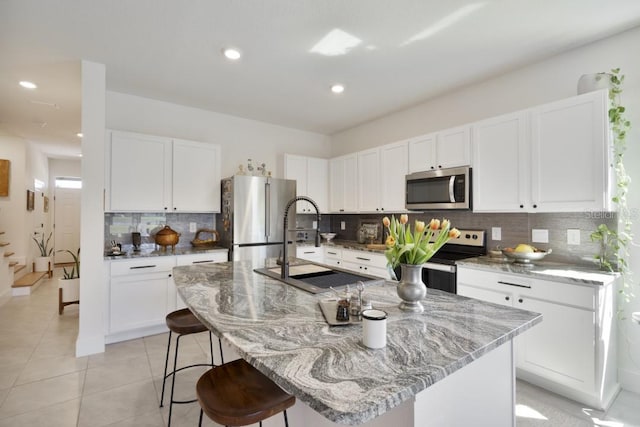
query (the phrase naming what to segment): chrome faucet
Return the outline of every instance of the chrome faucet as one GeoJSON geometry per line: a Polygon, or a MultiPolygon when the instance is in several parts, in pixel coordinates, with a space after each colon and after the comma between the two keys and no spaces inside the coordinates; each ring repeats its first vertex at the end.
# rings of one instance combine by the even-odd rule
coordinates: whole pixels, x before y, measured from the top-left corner
{"type": "Polygon", "coordinates": [[[320,248],[320,234],[319,230],[321,217],[319,208],[315,201],[308,197],[304,196],[299,196],[292,199],[287,203],[284,214],[284,232],[281,268],[281,278],[285,279],[289,277],[288,243],[288,215],[290,207],[300,201],[306,201],[312,204],[316,212],[317,220],[317,224],[315,240],[315,246],[320,248]]]}

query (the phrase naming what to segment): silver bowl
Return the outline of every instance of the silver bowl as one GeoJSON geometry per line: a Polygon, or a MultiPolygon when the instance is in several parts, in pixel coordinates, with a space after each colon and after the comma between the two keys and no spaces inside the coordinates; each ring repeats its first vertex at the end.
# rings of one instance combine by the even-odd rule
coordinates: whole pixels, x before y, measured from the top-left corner
{"type": "Polygon", "coordinates": [[[521,252],[509,251],[505,249],[502,249],[502,254],[508,258],[513,260],[517,263],[529,264],[533,261],[537,261],[542,259],[546,256],[552,252],[552,249],[547,250],[546,252],[542,251],[532,252],[529,253],[525,252],[521,252]]]}
{"type": "Polygon", "coordinates": [[[336,237],[336,233],[320,233],[320,236],[328,242],[329,242],[334,238],[336,237]]]}

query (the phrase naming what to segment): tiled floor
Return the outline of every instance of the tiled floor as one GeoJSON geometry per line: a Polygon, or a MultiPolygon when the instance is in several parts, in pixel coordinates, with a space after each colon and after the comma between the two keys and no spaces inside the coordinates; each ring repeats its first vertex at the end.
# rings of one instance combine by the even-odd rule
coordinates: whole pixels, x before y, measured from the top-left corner
{"type": "MultiPolygon", "coordinates": [[[[60,273],[56,271],[52,280],[46,280],[31,296],[13,298],[0,302],[0,427],[33,426],[61,427],[80,426],[165,426],[169,408],[159,408],[162,373],[166,348],[167,334],[108,345],[105,353],[81,358],[75,358],[75,341],[78,329],[78,306],[67,306],[62,317],[57,314],[57,278],[60,273]]],[[[640,427],[640,396],[625,392],[621,393],[608,413],[604,414],[551,394],[526,383],[518,382],[518,426],[569,426],[640,427]]],[[[181,338],[180,363],[206,362],[208,353],[208,341],[206,333],[181,338]]],[[[199,409],[197,403],[174,406],[172,426],[196,426],[199,409]]],[[[193,385],[205,367],[185,371],[177,379],[177,399],[193,398],[193,385]]],[[[206,420],[204,426],[216,425],[206,420]]]]}

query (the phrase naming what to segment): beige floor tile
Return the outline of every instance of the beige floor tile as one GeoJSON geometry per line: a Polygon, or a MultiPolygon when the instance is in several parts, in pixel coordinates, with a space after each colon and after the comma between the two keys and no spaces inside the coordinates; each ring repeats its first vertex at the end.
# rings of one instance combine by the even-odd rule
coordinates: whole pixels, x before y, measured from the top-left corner
{"type": "Polygon", "coordinates": [[[0,408],[11,390],[10,388],[5,388],[7,389],[0,389],[0,408]]]}
{"type": "Polygon", "coordinates": [[[0,367],[10,365],[14,365],[26,362],[30,358],[34,351],[34,348],[29,346],[16,346],[14,347],[4,347],[0,348],[0,367]]]}
{"type": "Polygon", "coordinates": [[[26,363],[21,363],[13,365],[0,366],[0,389],[7,389],[13,386],[16,380],[22,371],[26,363]]]}
{"type": "Polygon", "coordinates": [[[148,360],[146,356],[118,360],[111,363],[103,364],[97,367],[88,369],[85,382],[84,393],[86,395],[133,383],[151,379],[151,372],[148,360]]]}
{"type": "Polygon", "coordinates": [[[105,391],[92,394],[87,396],[83,396],[81,404],[78,427],[97,427],[104,426],[128,419],[143,414],[150,412],[159,407],[153,384],[151,380],[130,384],[105,391]]]}
{"type": "Polygon", "coordinates": [[[81,371],[54,378],[13,387],[4,402],[0,408],[0,419],[43,408],[48,406],[77,398],[81,396],[85,373],[81,371]]]}
{"type": "Polygon", "coordinates": [[[107,345],[104,353],[89,356],[89,361],[88,368],[94,368],[105,364],[128,359],[145,356],[146,352],[143,339],[136,339],[107,345]]]}
{"type": "Polygon", "coordinates": [[[35,359],[31,359],[26,365],[17,380],[16,385],[24,384],[45,379],[52,378],[74,372],[82,371],[87,368],[88,357],[77,358],[74,356],[63,356],[61,357],[56,357],[35,359]]]}
{"type": "Polygon", "coordinates": [[[31,358],[38,359],[67,356],[71,357],[75,357],[75,344],[77,339],[77,335],[62,334],[58,336],[43,336],[42,340],[38,343],[31,358]]]}
{"type": "MultiPolygon", "coordinates": [[[[111,424],[107,427],[164,427],[165,423],[159,408],[157,408],[149,412],[135,416],[131,418],[111,424]]],[[[197,423],[193,423],[192,427],[197,425],[197,423]]]]}
{"type": "Polygon", "coordinates": [[[78,398],[50,406],[5,419],[0,419],[0,427],[68,427],[76,427],[80,405],[80,399],[78,398]]]}

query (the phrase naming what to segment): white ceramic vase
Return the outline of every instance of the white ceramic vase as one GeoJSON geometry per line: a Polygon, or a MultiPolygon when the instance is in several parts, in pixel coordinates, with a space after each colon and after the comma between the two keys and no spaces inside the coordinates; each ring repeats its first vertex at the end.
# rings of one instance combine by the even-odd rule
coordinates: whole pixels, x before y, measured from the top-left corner
{"type": "Polygon", "coordinates": [[[580,77],[578,82],[577,91],[578,95],[602,89],[610,89],[610,80],[611,74],[607,73],[593,73],[591,74],[585,74],[580,77]]]}
{"type": "Polygon", "coordinates": [[[39,272],[48,272],[49,270],[49,266],[52,261],[52,257],[45,257],[39,256],[41,257],[35,257],[34,259],[35,267],[34,271],[39,272]]]}

